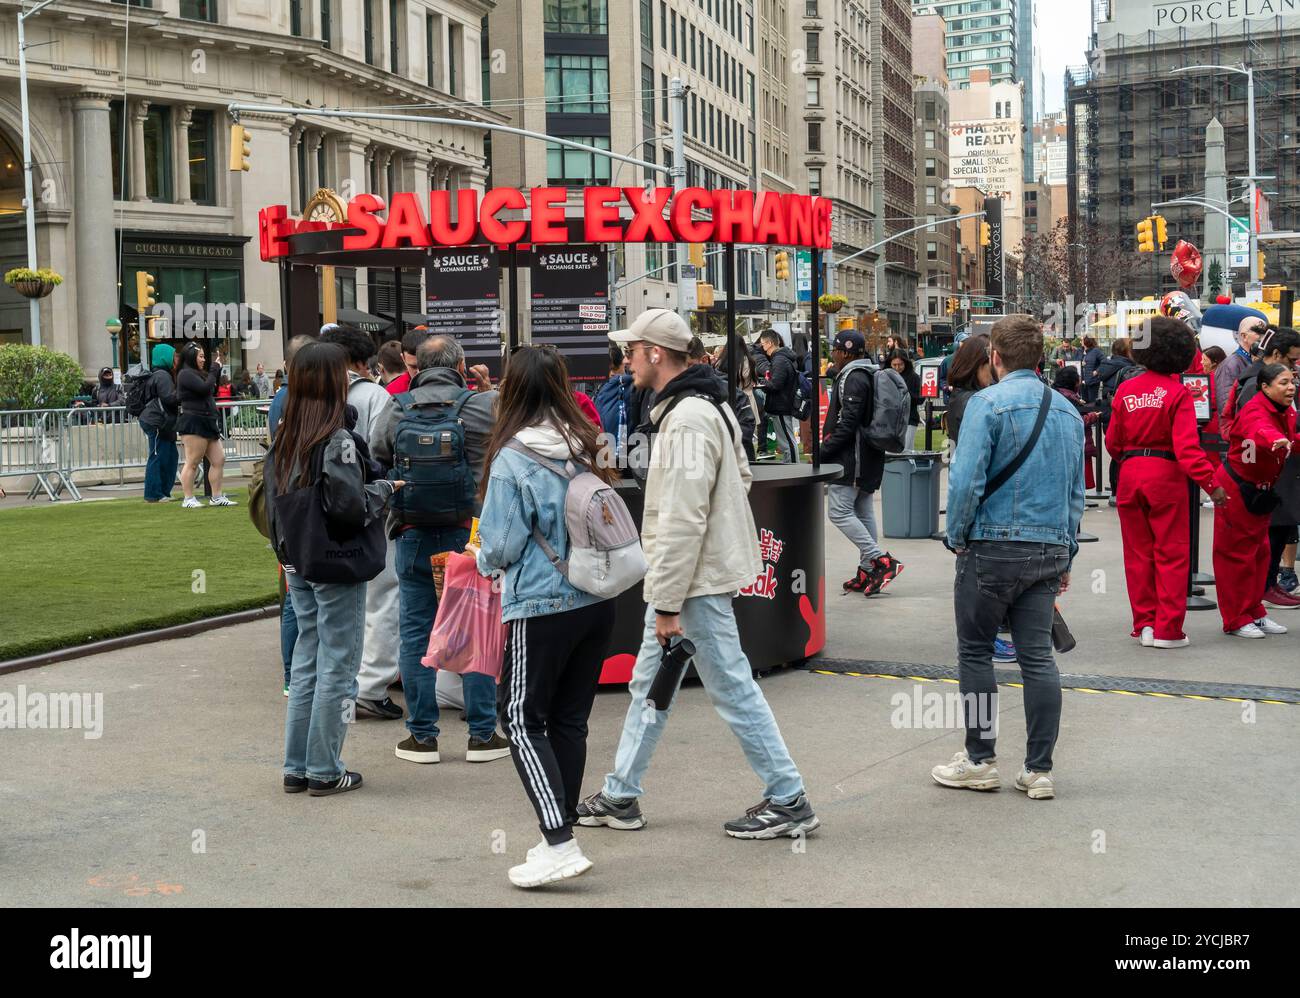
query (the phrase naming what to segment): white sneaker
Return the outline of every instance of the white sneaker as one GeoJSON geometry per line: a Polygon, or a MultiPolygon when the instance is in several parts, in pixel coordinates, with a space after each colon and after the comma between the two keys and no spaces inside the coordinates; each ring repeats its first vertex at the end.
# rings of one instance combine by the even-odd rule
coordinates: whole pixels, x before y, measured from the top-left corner
{"type": "Polygon", "coordinates": [[[1144,647],[1155,647],[1154,631],[1153,627],[1143,627],[1139,636],[1140,644],[1144,647]]]}
{"type": "Polygon", "coordinates": [[[211,497],[208,503],[209,506],[234,506],[238,504],[223,494],[211,497]]]}
{"type": "Polygon", "coordinates": [[[1186,635],[1178,639],[1153,639],[1153,646],[1158,649],[1174,649],[1186,647],[1190,644],[1190,640],[1186,635]]]}
{"type": "Polygon", "coordinates": [[[1262,639],[1266,636],[1264,631],[1254,623],[1249,623],[1239,628],[1229,632],[1230,635],[1245,638],[1262,639]]]}
{"type": "Polygon", "coordinates": [[[1288,629],[1283,625],[1272,620],[1266,616],[1255,621],[1254,625],[1258,628],[1266,635],[1275,635],[1286,634],[1288,629]]]}
{"type": "Polygon", "coordinates": [[[1029,799],[1054,799],[1054,783],[1051,773],[1036,773],[1022,769],[1016,778],[1015,783],[1017,789],[1027,793],[1029,799]]]}
{"type": "Polygon", "coordinates": [[[525,863],[511,868],[508,872],[509,879],[516,887],[533,888],[564,879],[580,876],[591,869],[593,863],[583,854],[574,838],[558,846],[552,846],[543,841],[528,851],[525,863]]]}
{"type": "Polygon", "coordinates": [[[996,759],[991,759],[981,764],[974,764],[964,750],[955,754],[950,763],[933,767],[932,776],[936,783],[947,787],[964,788],[983,791],[996,790],[1000,788],[1000,780],[995,765],[996,759]]]}
{"type": "Polygon", "coordinates": [[[201,502],[195,497],[191,496],[184,499],[182,503],[182,508],[201,508],[201,502]]]}

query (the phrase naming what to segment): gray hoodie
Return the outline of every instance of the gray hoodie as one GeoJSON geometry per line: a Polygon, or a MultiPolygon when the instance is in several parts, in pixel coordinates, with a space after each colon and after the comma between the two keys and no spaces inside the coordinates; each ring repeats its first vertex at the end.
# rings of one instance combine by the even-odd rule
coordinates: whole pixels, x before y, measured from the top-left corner
{"type": "MultiPolygon", "coordinates": [[[[498,391],[474,392],[461,410],[460,418],[465,428],[466,454],[477,488],[482,482],[487,445],[495,423],[495,407],[498,391]]],[[[420,370],[413,381],[410,390],[417,403],[455,401],[467,387],[465,380],[459,372],[450,368],[437,367],[420,370]]],[[[401,410],[391,398],[377,418],[370,435],[371,458],[390,470],[395,463],[393,451],[397,427],[402,415],[401,410]]],[[[396,537],[403,524],[390,512],[387,525],[388,537],[396,537]]]]}

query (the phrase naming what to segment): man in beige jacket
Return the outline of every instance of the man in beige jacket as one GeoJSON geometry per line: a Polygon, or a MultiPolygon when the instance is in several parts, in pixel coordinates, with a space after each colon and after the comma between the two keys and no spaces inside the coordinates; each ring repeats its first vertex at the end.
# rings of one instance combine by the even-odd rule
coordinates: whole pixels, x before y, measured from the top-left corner
{"type": "Polygon", "coordinates": [[[577,808],[580,825],[636,830],[647,824],[638,804],[643,779],[669,713],[647,706],[646,696],[660,664],[662,648],[685,636],[695,645],[694,666],[716,708],[738,739],[749,763],[766,786],[763,801],[723,827],[728,835],[742,839],[805,835],[820,825],[806,797],[804,786],[740,644],[732,603],[740,588],[751,584],[762,569],[756,531],[747,497],[751,477],[738,426],[725,398],[725,386],[709,365],[688,366],[689,328],[675,312],[652,308],[610,339],[625,346],[636,389],[653,389],[651,450],[645,488],[642,542],[648,564],[643,590],[647,605],[643,642],[629,687],[631,698],[613,769],[601,790],[582,801],[577,808]]]}

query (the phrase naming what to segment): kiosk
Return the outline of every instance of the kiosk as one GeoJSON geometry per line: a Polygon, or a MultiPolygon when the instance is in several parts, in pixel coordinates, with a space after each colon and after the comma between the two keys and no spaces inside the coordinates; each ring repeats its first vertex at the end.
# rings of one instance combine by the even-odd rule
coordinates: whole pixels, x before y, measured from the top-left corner
{"type": "MultiPolygon", "coordinates": [[[[622,242],[721,243],[728,290],[727,329],[735,335],[735,244],[790,246],[811,250],[811,329],[818,330],[822,250],[831,247],[831,202],[816,196],[738,190],[591,187],[582,190],[583,217],[565,219],[568,188],[533,188],[528,198],[515,188],[394,194],[389,205],[373,194],[360,194],[348,203],[346,222],[298,221],[282,205],[263,208],[258,217],[261,259],[278,264],[286,330],[308,331],[318,313],[317,267],[392,268],[399,287],[403,271],[421,267],[429,276],[429,328],[461,339],[468,358],[499,374],[508,351],[520,343],[519,267],[603,271],[604,244],[622,242]],[[499,267],[509,288],[505,343],[488,316],[495,307],[499,267]],[[448,268],[463,272],[462,292],[446,294],[448,268]],[[630,206],[632,218],[619,217],[630,206]]],[[[754,465],[750,503],[758,533],[764,571],[736,599],[735,610],[743,648],[756,670],[801,661],[821,651],[825,642],[825,601],[823,483],[839,477],[840,466],[820,464],[820,421],[814,417],[811,428],[812,465],[754,465]]],[[[534,313],[545,316],[546,338],[567,355],[575,379],[603,375],[607,357],[608,310],[603,321],[597,315],[600,290],[583,291],[580,273],[553,298],[533,303],[534,313]]],[[[645,607],[639,585],[618,598],[614,634],[601,683],[628,681],[642,637],[645,607]]],[[[643,511],[638,485],[626,480],[620,490],[637,520],[643,511]]],[[[821,336],[811,337],[813,379],[820,381],[821,336]]],[[[728,372],[728,393],[735,396],[735,365],[728,372]]]]}

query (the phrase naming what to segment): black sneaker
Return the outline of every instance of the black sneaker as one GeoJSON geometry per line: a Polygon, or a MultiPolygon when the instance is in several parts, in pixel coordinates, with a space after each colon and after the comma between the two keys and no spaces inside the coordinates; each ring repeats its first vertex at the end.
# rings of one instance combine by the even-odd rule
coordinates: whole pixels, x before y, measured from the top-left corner
{"type": "Polygon", "coordinates": [[[465,761],[473,763],[489,762],[509,756],[511,744],[508,738],[494,731],[492,737],[485,741],[471,735],[468,740],[468,746],[465,761]]]}
{"type": "Polygon", "coordinates": [[[359,699],[355,701],[358,714],[385,720],[401,719],[404,715],[401,707],[394,703],[390,697],[386,696],[381,700],[365,699],[359,699]]]}
{"type": "Polygon", "coordinates": [[[866,587],[871,581],[872,575],[868,570],[860,567],[857,571],[855,577],[845,582],[842,587],[845,592],[863,592],[866,587]]]}
{"type": "Polygon", "coordinates": [[[872,565],[861,588],[854,591],[861,592],[866,598],[880,593],[884,587],[882,571],[884,570],[874,560],[872,565]]]}
{"type": "Polygon", "coordinates": [[[285,775],[283,778],[284,793],[300,793],[308,790],[309,781],[305,776],[285,775]]]}
{"type": "Polygon", "coordinates": [[[620,830],[637,830],[645,827],[646,821],[641,812],[636,798],[619,799],[607,796],[602,790],[580,801],[576,808],[579,824],[588,827],[604,826],[620,830]]]}
{"type": "Polygon", "coordinates": [[[767,799],[749,809],[743,817],[725,823],[724,828],[728,836],[746,839],[768,839],[785,836],[793,837],[810,832],[819,827],[820,822],[813,812],[806,794],[801,794],[791,805],[778,805],[767,799]]]}
{"type": "Polygon", "coordinates": [[[327,796],[345,792],[359,788],[362,784],[362,775],[355,772],[345,771],[345,773],[335,781],[328,781],[308,780],[308,791],[310,796],[327,796]]]}
{"type": "Polygon", "coordinates": [[[880,580],[880,591],[884,589],[902,572],[904,565],[887,552],[875,560],[874,564],[880,580]]]}
{"type": "Polygon", "coordinates": [[[395,753],[398,758],[422,764],[432,764],[440,762],[437,739],[430,742],[421,742],[411,734],[396,746],[395,753]]]}

